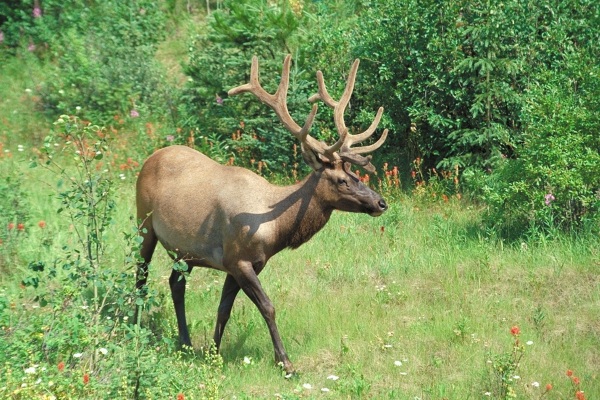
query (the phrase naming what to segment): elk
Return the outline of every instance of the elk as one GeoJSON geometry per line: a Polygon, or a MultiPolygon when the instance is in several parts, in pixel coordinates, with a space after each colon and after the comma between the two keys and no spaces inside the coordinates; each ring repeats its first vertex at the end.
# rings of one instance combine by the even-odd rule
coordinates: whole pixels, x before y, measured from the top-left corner
{"type": "MultiPolygon", "coordinates": [[[[380,148],[387,136],[387,129],[375,144],[359,147],[350,147],[370,137],[377,127],[384,109],[380,107],[371,126],[360,134],[350,134],[342,117],[352,94],[359,62],[355,61],[351,68],[344,92],[339,101],[334,100],[327,92],[322,73],[317,71],[318,93],[309,98],[310,102],[322,101],[334,110],[334,119],[339,138],[332,146],[313,138],[309,133],[317,111],[315,103],[302,128],[291,118],[286,103],[291,55],[284,60],[280,84],[274,95],[266,92],[259,82],[259,69],[257,57],[252,58],[250,82],[229,90],[229,95],[249,92],[273,110],[281,122],[299,141],[303,158],[313,171],[301,181],[290,186],[275,186],[250,170],[234,166],[223,166],[197,151],[185,146],[170,146],[157,151],[146,160],[138,177],[136,190],[137,216],[141,224],[141,261],[138,267],[136,288],[140,289],[146,286],[148,266],[157,243],[161,243],[175,261],[185,261],[189,272],[196,266],[216,269],[227,273],[222,290],[213,339],[218,351],[237,294],[241,289],[257,307],[265,321],[273,343],[276,361],[288,374],[294,371],[276,327],[274,306],[262,287],[258,277],[271,257],[285,248],[297,248],[324,227],[334,210],[362,213],[377,217],[386,211],[387,205],[383,198],[360,181],[350,169],[353,164],[374,172],[369,156],[362,155],[380,148]]],[[[191,347],[185,312],[186,278],[181,272],[173,269],[169,282],[176,315],[180,342],[191,347]]]]}

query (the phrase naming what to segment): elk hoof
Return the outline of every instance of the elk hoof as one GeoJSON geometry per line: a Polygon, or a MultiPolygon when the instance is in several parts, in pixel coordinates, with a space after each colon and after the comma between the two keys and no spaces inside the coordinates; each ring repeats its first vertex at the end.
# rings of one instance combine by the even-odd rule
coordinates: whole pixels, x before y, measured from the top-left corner
{"type": "Polygon", "coordinates": [[[284,377],[287,379],[293,378],[298,376],[298,375],[295,369],[292,364],[289,360],[284,360],[286,361],[282,361],[278,362],[278,366],[282,369],[284,373],[284,377]]]}

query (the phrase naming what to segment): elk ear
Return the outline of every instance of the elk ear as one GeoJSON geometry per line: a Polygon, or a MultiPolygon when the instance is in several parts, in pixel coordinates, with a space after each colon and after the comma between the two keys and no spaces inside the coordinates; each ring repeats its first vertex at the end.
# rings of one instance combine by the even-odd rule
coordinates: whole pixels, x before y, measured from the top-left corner
{"type": "Polygon", "coordinates": [[[320,170],[323,166],[323,162],[320,158],[318,154],[309,149],[306,149],[302,144],[301,146],[301,150],[302,156],[306,164],[311,167],[314,171],[316,171],[320,170]]]}
{"type": "Polygon", "coordinates": [[[349,162],[345,162],[344,161],[343,166],[344,171],[356,181],[359,181],[360,179],[352,170],[352,164],[349,162]]]}
{"type": "Polygon", "coordinates": [[[366,156],[366,157],[359,154],[353,153],[343,153],[339,156],[346,162],[352,164],[357,165],[363,168],[368,172],[375,173],[375,167],[370,163],[372,156],[370,155],[366,156]]]}

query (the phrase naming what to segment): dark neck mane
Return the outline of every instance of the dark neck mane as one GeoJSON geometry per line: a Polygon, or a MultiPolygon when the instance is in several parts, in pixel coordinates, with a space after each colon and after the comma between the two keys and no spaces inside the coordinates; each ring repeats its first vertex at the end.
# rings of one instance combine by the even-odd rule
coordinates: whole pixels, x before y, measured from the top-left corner
{"type": "Polygon", "coordinates": [[[279,242],[276,247],[282,249],[286,247],[292,248],[296,248],[306,242],[315,234],[323,228],[330,218],[333,209],[325,204],[319,197],[315,195],[319,183],[320,177],[319,173],[313,172],[300,183],[287,187],[281,189],[287,192],[287,196],[275,207],[285,207],[277,228],[277,237],[279,242]]]}

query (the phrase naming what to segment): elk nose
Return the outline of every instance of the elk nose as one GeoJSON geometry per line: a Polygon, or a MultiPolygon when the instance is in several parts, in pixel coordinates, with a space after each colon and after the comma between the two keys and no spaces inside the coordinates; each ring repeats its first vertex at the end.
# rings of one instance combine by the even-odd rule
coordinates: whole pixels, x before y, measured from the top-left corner
{"type": "Polygon", "coordinates": [[[388,207],[387,204],[384,199],[380,199],[378,202],[378,205],[381,211],[383,211],[387,210],[388,207]]]}

